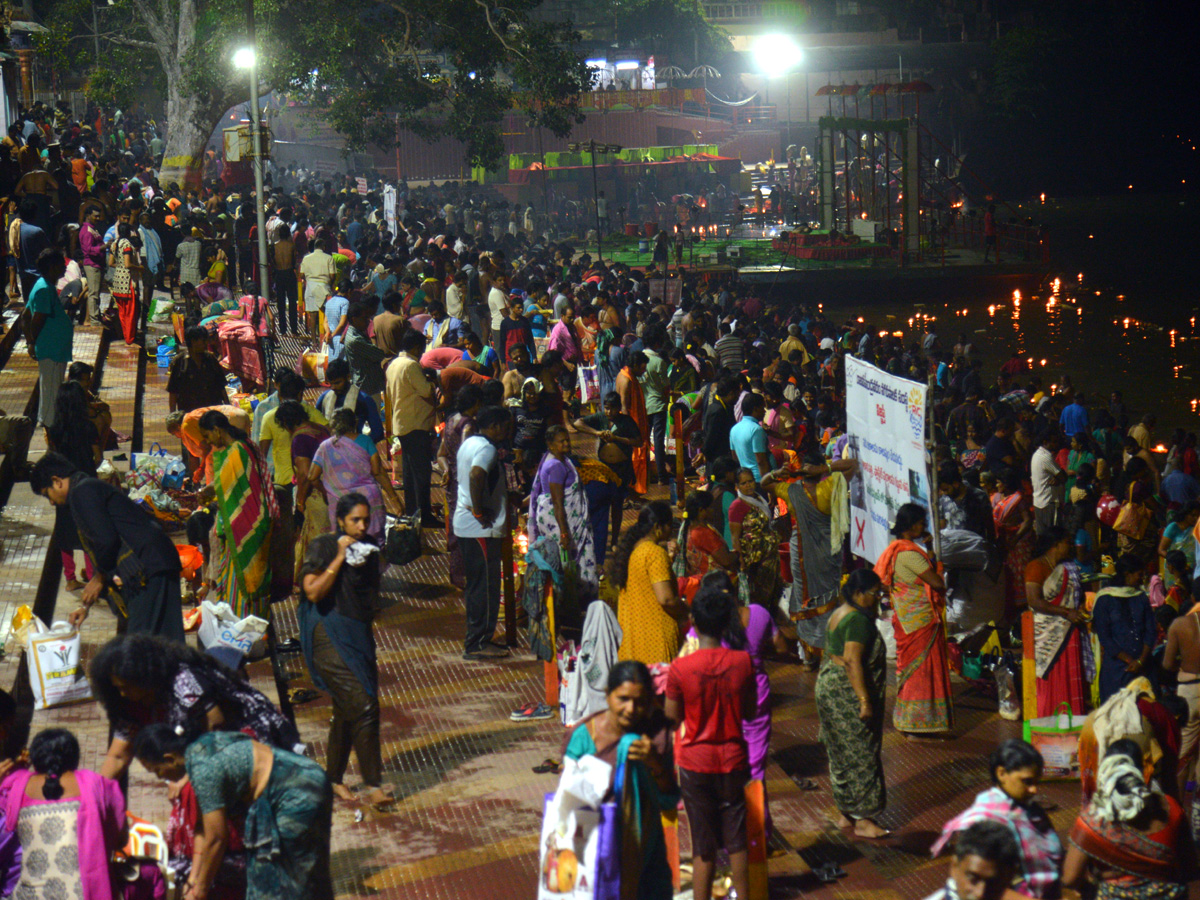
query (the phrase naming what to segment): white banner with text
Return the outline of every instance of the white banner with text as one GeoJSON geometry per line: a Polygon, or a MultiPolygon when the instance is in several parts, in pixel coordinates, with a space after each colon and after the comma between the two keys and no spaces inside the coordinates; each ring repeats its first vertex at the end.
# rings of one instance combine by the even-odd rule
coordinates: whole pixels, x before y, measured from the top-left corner
{"type": "Polygon", "coordinates": [[[851,529],[851,551],[874,564],[892,539],[889,530],[895,519],[896,510],[905,503],[914,502],[930,508],[930,481],[927,470],[925,445],[928,390],[926,385],[893,375],[851,356],[845,357],[848,454],[859,461],[857,473],[850,483],[851,529]]]}

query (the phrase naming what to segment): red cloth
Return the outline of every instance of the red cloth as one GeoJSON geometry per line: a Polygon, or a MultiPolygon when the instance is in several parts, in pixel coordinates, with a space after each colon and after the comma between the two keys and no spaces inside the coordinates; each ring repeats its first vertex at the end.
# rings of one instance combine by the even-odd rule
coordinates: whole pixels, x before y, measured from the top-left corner
{"type": "Polygon", "coordinates": [[[718,774],[732,772],[748,766],[748,754],[742,728],[744,707],[745,698],[754,696],[754,677],[752,660],[746,652],[717,647],[698,650],[673,662],[668,673],[666,696],[670,700],[682,703],[686,728],[676,747],[676,759],[680,767],[696,772],[718,774]]]}
{"type": "Polygon", "coordinates": [[[1054,716],[1062,702],[1069,703],[1073,715],[1084,715],[1086,711],[1086,700],[1088,693],[1083,677],[1082,653],[1079,629],[1074,629],[1061,652],[1058,659],[1049,670],[1045,679],[1037,679],[1036,697],[1037,717],[1054,716]]]}
{"type": "Polygon", "coordinates": [[[441,347],[436,349],[426,351],[420,358],[420,366],[440,371],[463,359],[461,348],[447,347],[441,347]]]}
{"type": "Polygon", "coordinates": [[[129,295],[112,294],[116,303],[123,339],[128,346],[136,342],[138,319],[136,292],[129,295]]]}
{"type": "Polygon", "coordinates": [[[266,381],[263,362],[257,334],[252,323],[238,319],[229,319],[218,322],[217,327],[221,363],[245,382],[250,382],[254,385],[265,385],[266,381]]]}

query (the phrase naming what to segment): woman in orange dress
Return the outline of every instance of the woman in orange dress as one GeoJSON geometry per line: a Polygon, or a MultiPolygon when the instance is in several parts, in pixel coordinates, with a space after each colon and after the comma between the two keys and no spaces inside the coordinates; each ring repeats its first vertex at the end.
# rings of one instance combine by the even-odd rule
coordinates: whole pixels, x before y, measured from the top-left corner
{"type": "Polygon", "coordinates": [[[908,503],[899,507],[892,533],[895,538],[876,562],[875,571],[889,592],[894,611],[893,624],[897,648],[897,694],[893,716],[896,729],[908,735],[948,732],[953,726],[953,716],[946,634],[944,624],[945,586],[928,553],[917,541],[927,534],[927,512],[920,504],[908,503]]]}
{"type": "Polygon", "coordinates": [[[1029,502],[1022,492],[1021,475],[1013,469],[1004,474],[1001,500],[993,504],[993,516],[998,539],[1005,554],[1005,613],[1007,619],[1013,620],[1025,606],[1025,568],[1031,559],[1034,541],[1033,518],[1029,502]]]}

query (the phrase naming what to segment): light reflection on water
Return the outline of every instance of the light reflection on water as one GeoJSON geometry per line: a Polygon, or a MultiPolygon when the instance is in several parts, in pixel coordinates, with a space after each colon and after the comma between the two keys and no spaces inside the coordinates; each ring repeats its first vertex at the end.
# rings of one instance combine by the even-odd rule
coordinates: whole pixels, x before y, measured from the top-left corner
{"type": "Polygon", "coordinates": [[[1073,277],[1061,276],[1048,279],[1035,291],[1012,290],[1001,286],[937,303],[927,302],[915,314],[911,305],[882,304],[841,306],[827,313],[838,322],[863,315],[873,330],[901,330],[906,345],[920,339],[923,321],[936,320],[941,344],[949,351],[964,333],[983,359],[985,380],[992,382],[1000,366],[1015,351],[1032,366],[1025,375],[1037,374],[1045,385],[1060,383],[1067,374],[1077,389],[1087,394],[1089,406],[1106,405],[1111,391],[1120,389],[1133,418],[1150,411],[1158,414],[1160,436],[1175,426],[1200,431],[1200,367],[1197,359],[1200,337],[1196,329],[1197,300],[1186,297],[1182,287],[1174,297],[1151,293],[1118,293],[1113,286],[1090,283],[1082,272],[1073,277]]]}

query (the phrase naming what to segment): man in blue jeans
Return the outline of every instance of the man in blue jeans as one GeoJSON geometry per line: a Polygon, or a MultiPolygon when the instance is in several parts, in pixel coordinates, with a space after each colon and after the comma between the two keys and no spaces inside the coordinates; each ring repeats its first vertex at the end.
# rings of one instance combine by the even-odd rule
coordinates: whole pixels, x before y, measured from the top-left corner
{"type": "Polygon", "coordinates": [[[632,486],[635,477],[630,457],[634,448],[642,446],[643,440],[640,429],[633,418],[622,413],[621,398],[614,390],[603,397],[603,412],[576,419],[572,426],[579,432],[599,438],[597,456],[619,479],[616,483],[600,479],[586,482],[583,487],[588,501],[590,522],[593,530],[594,550],[598,566],[603,566],[608,542],[610,515],[614,542],[619,533],[626,490],[632,486]]]}
{"type": "Polygon", "coordinates": [[[473,434],[464,440],[458,451],[457,462],[459,476],[457,499],[452,526],[462,553],[466,576],[464,595],[466,610],[466,633],[463,658],[469,660],[499,659],[509,656],[509,649],[494,642],[501,597],[501,540],[508,527],[506,514],[507,500],[506,482],[497,449],[511,435],[512,416],[504,407],[492,406],[481,410],[475,421],[473,434]]]}
{"type": "Polygon", "coordinates": [[[644,352],[647,358],[646,370],[640,380],[644,394],[647,416],[651,431],[657,478],[658,482],[664,484],[668,483],[669,475],[665,440],[667,415],[670,399],[670,387],[668,379],[669,360],[663,355],[667,344],[666,326],[656,322],[647,326],[643,334],[644,352]]]}

